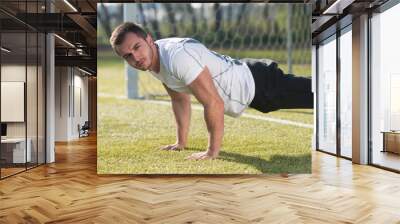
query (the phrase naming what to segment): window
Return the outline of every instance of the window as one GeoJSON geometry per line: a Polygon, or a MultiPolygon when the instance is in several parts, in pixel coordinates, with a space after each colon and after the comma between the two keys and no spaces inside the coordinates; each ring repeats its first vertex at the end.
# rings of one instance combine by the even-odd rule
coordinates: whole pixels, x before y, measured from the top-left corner
{"type": "Polygon", "coordinates": [[[319,45],[318,52],[318,93],[318,149],[332,153],[336,153],[336,38],[335,34],[319,45]]]}
{"type": "Polygon", "coordinates": [[[400,171],[400,155],[392,152],[383,152],[384,148],[384,136],[383,132],[389,132],[393,130],[400,131],[400,107],[399,103],[400,89],[400,70],[398,58],[398,52],[400,52],[400,45],[398,41],[400,38],[400,31],[396,28],[400,19],[400,3],[379,14],[374,14],[371,20],[371,95],[371,129],[372,151],[372,163],[376,165],[382,166],[400,171]]]}
{"type": "Polygon", "coordinates": [[[341,31],[340,42],[340,144],[340,148],[341,156],[352,158],[352,36],[351,25],[341,31]]]}

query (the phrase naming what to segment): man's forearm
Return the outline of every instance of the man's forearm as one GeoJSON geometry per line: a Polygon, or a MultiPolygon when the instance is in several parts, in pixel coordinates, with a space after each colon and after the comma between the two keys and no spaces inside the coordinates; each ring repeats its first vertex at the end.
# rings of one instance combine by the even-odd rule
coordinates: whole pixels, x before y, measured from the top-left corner
{"type": "Polygon", "coordinates": [[[184,147],[186,146],[187,142],[188,135],[190,123],[191,111],[191,106],[190,99],[185,99],[183,100],[172,100],[172,104],[173,110],[175,117],[177,129],[177,143],[184,147]]]}
{"type": "Polygon", "coordinates": [[[222,144],[224,128],[224,107],[223,102],[219,101],[216,101],[208,105],[205,105],[204,115],[207,126],[209,133],[209,143],[208,152],[214,156],[217,156],[220,150],[222,144]]]}

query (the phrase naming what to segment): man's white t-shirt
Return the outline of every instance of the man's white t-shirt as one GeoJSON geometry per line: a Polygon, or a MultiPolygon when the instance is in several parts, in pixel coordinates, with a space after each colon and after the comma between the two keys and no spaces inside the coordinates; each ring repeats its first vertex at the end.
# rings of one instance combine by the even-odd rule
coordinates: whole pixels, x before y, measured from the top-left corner
{"type": "Polygon", "coordinates": [[[196,40],[189,38],[166,38],[155,41],[158,47],[160,62],[160,73],[150,71],[153,75],[171,89],[178,92],[191,93],[188,85],[197,78],[200,73],[206,66],[210,72],[217,91],[224,102],[224,110],[225,114],[234,117],[240,116],[254,98],[255,92],[255,84],[251,72],[246,63],[239,61],[228,56],[222,55],[208,49],[202,44],[196,40]]]}

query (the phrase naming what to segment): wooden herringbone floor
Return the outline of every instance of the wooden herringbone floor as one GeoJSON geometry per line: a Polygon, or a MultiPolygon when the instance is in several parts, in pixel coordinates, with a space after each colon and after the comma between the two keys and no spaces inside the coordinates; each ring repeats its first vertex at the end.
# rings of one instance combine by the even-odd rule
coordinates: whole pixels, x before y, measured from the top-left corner
{"type": "Polygon", "coordinates": [[[96,176],[96,139],[91,137],[67,144],[57,144],[56,153],[56,163],[40,167],[4,180],[0,182],[0,223],[185,223],[374,223],[400,223],[400,175],[368,166],[352,165],[350,161],[340,159],[321,153],[313,152],[313,175],[232,176],[96,176]]]}

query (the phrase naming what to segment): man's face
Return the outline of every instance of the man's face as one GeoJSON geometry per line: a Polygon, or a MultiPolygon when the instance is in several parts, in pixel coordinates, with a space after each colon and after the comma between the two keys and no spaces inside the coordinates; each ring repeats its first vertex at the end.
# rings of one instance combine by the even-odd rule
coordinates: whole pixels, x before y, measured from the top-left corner
{"type": "Polygon", "coordinates": [[[149,70],[151,65],[152,65],[153,53],[151,46],[152,44],[152,39],[150,35],[147,35],[146,39],[144,39],[132,32],[126,34],[124,39],[121,45],[116,46],[117,53],[127,61],[127,63],[137,69],[144,71],[149,70]]]}

